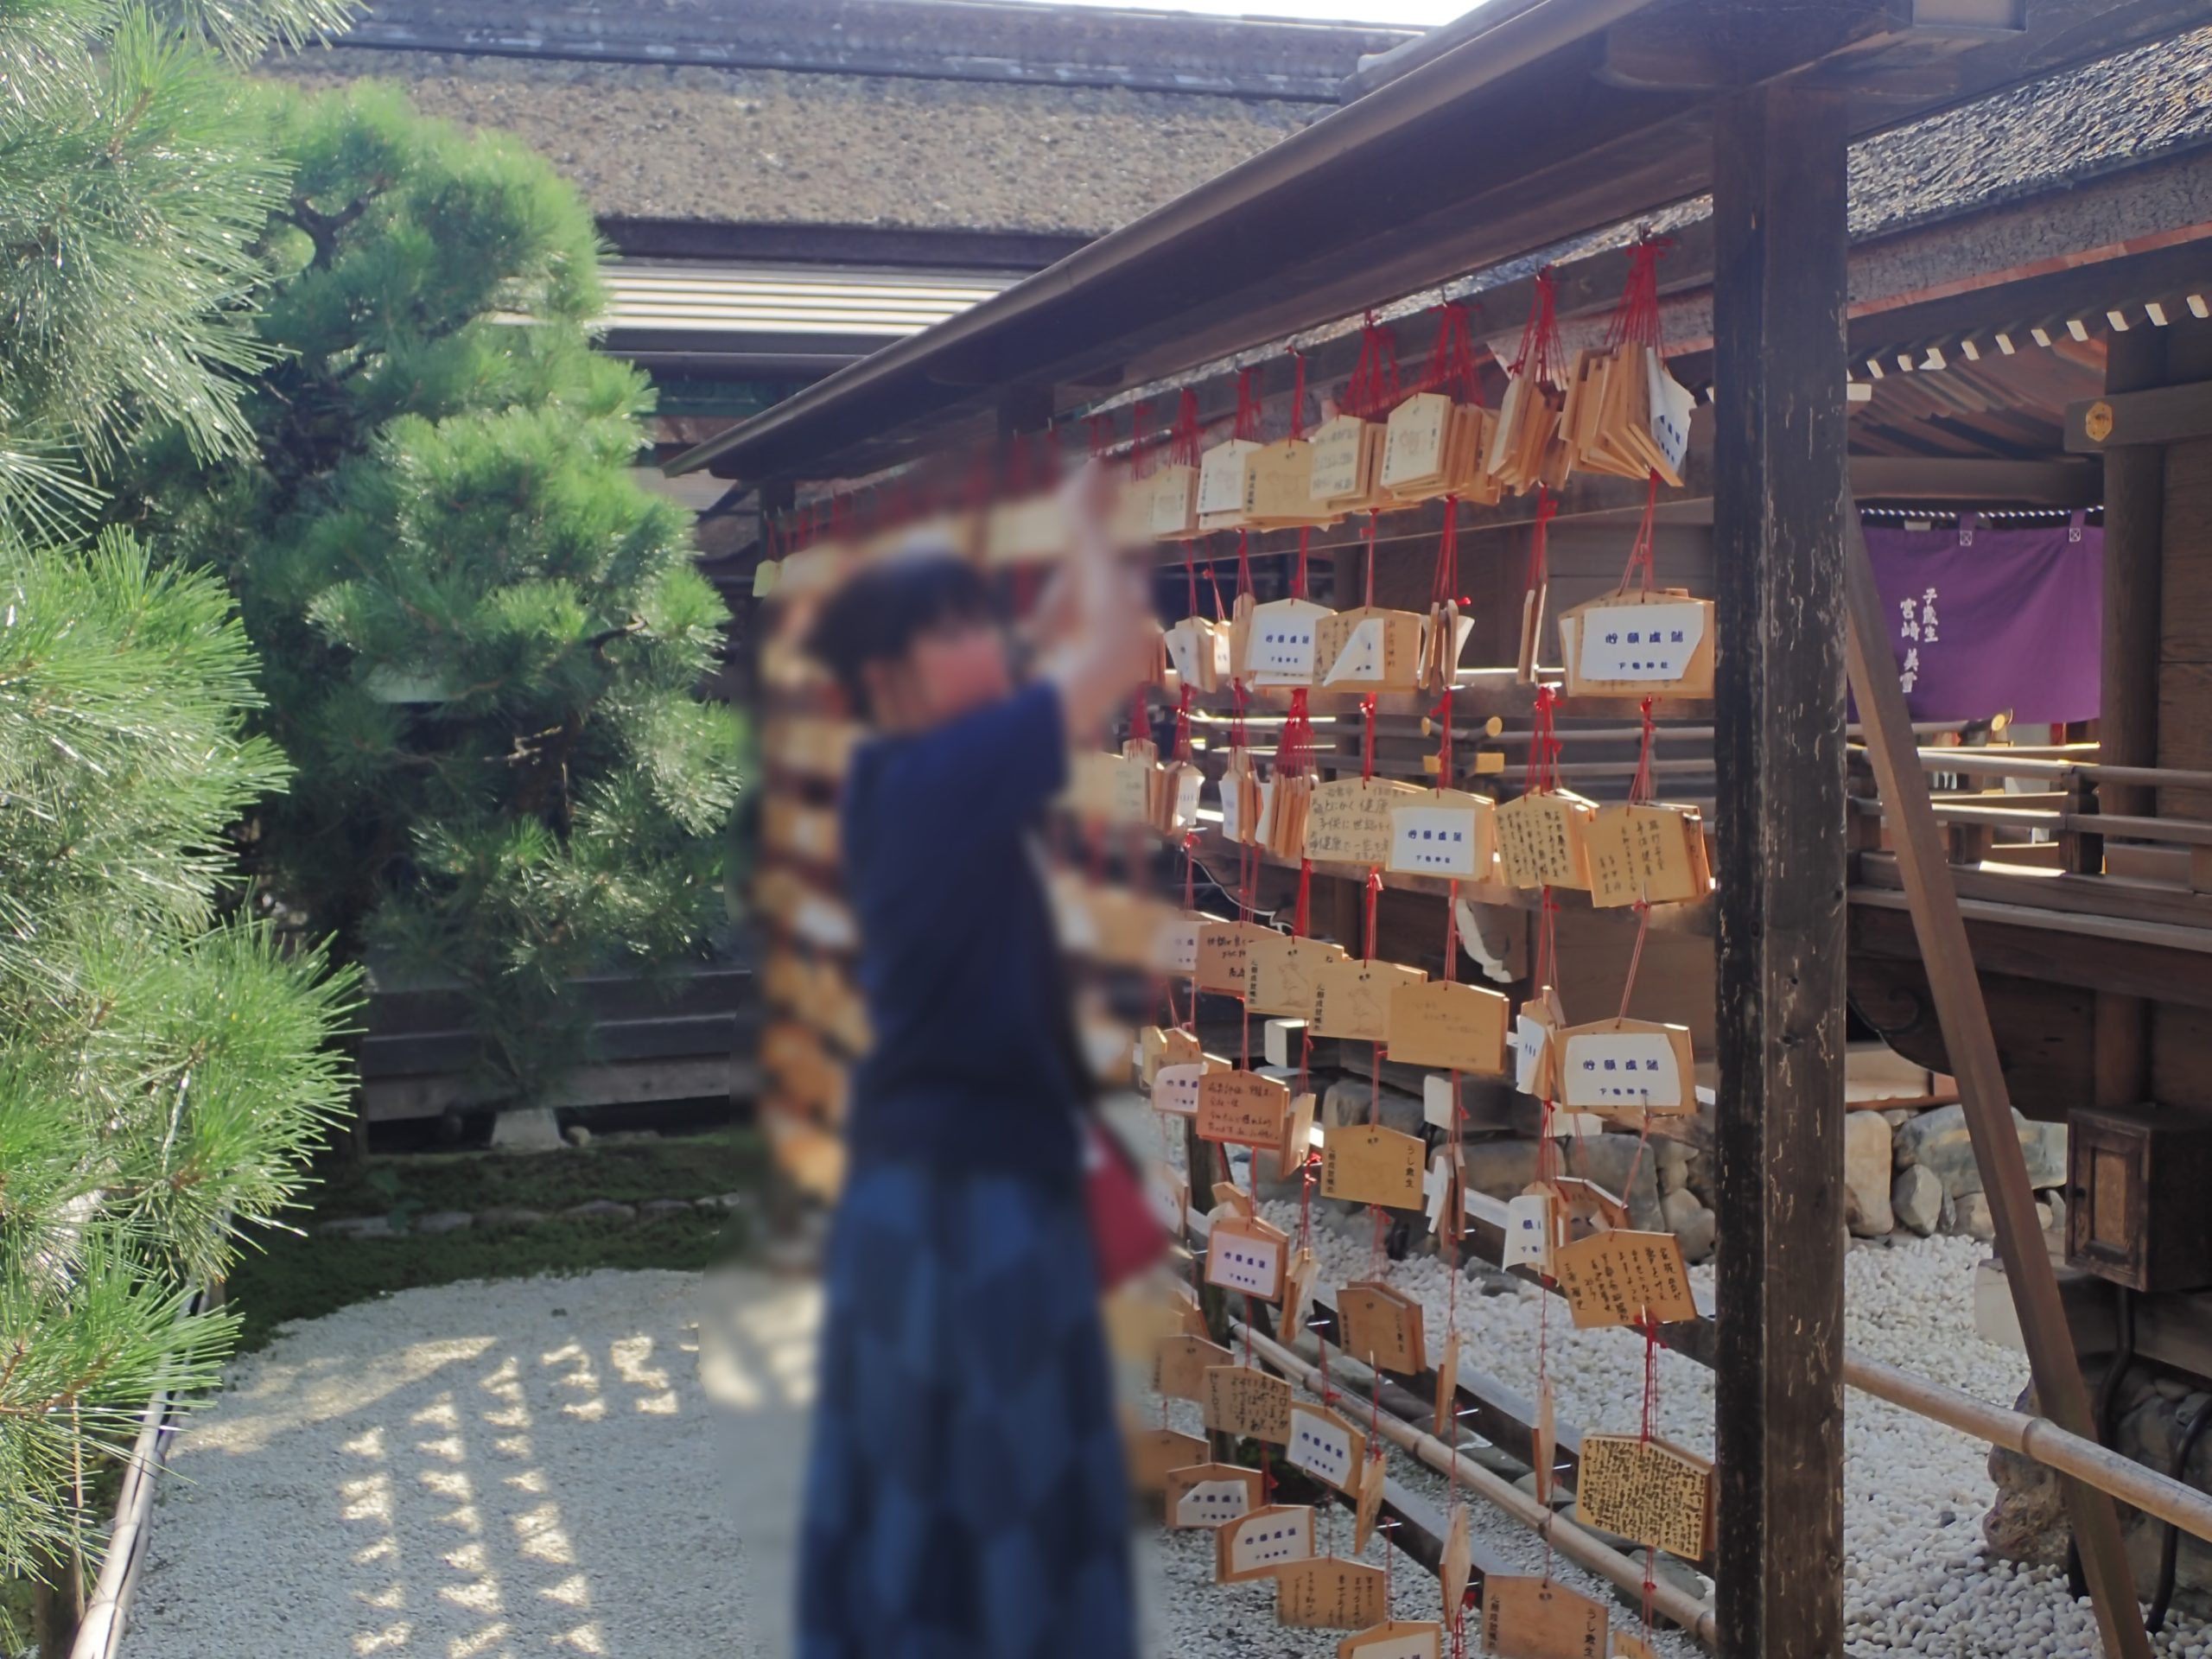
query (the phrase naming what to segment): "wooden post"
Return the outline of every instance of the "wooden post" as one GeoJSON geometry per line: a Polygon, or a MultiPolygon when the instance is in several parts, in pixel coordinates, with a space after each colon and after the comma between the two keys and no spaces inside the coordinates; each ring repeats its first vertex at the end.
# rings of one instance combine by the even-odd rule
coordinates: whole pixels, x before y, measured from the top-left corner
{"type": "MultiPolygon", "coordinates": [[[[1943,854],[1886,632],[1888,624],[1851,497],[1843,497],[1850,676],[1872,761],[1887,807],[1900,876],[1909,900],[1923,959],[1995,1226],[1999,1254],[2012,1294],[2042,1414],[2071,1434],[2097,1439],[2089,1402],[2040,1225],[2002,1072],[1951,874],[1943,854]]],[[[2150,1653],[2114,1505],[2109,1497],[2078,1480],[2064,1483],[2069,1514],[2108,1659],[2147,1659],[2150,1653]]]]}
{"type": "Polygon", "coordinates": [[[1843,1099],[1846,815],[1840,534],[1835,508],[1846,488],[1846,143],[1841,94],[1777,86],[1735,95],[1719,111],[1714,140],[1716,442],[1714,531],[1719,649],[1715,720],[1718,786],[1718,1310],[1716,1421],[1719,1484],[1716,1613],[1722,1659],[1833,1659],[1842,1653],[1843,1099]]]}
{"type": "MultiPolygon", "coordinates": [[[[2102,649],[2099,726],[2100,759],[2109,765],[2151,767],[2158,764],[2164,446],[2128,445],[2109,448],[2103,455],[2106,512],[2103,552],[2102,649]]],[[[2093,1103],[2101,1108],[2133,1104],[2148,1097],[2150,1081],[2150,1004],[2142,999],[2100,990],[2094,1006],[2093,1103]]],[[[2165,382],[2166,330],[2145,327],[2107,335],[2107,391],[2126,394],[2165,382]]],[[[2138,784],[2105,784],[2099,790],[2101,810],[2123,817],[2156,814],[2157,791],[2138,784]]]]}

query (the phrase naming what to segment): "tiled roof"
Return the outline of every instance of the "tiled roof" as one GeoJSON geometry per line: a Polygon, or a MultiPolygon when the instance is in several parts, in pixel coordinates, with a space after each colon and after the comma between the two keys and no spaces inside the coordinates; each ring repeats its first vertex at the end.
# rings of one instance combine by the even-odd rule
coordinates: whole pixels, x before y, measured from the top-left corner
{"type": "Polygon", "coordinates": [[[516,134],[576,182],[601,216],[714,222],[1097,234],[1139,216],[1263,149],[1326,110],[1313,103],[1094,87],[1065,87],[947,79],[543,60],[347,48],[270,61],[261,73],[311,88],[372,75],[402,84],[425,112],[516,134]]]}

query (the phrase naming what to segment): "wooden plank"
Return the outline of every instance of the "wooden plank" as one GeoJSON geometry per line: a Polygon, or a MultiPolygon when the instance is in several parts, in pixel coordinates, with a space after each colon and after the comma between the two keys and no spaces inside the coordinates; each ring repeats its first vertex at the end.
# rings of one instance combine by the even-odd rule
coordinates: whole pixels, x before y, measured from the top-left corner
{"type": "MultiPolygon", "coordinates": [[[[1956,868],[1952,880],[1962,900],[1978,899],[1997,904],[2163,925],[2212,929],[2212,894],[2107,875],[2024,875],[1997,871],[1956,868]]],[[[1869,850],[1859,855],[1853,884],[1903,890],[1893,852],[1869,850]]]]}
{"type": "Polygon", "coordinates": [[[2131,391],[2108,391],[2101,397],[2070,403],[2065,412],[2065,444],[2069,453],[2098,454],[2120,448],[2162,445],[2212,435],[2212,380],[2182,385],[2159,385],[2131,391]]]}
{"type": "Polygon", "coordinates": [[[1714,546],[1719,639],[1715,753],[1719,776],[1717,936],[1718,1207],[1726,1246],[1719,1255],[1716,1424],[1720,1484],[1716,1612],[1720,1653],[1728,1659],[1827,1659],[1842,1652],[1842,1343],[1845,787],[1840,502],[1847,495],[1843,341],[1846,269],[1844,109],[1834,93],[1768,86],[1726,99],[1714,128],[1715,379],[1729,394],[1716,408],[1714,546]]]}
{"type": "MultiPolygon", "coordinates": [[[[2073,1434],[2095,1439],[2094,1421],[2040,1227],[1959,901],[1940,847],[1922,772],[1914,755],[1904,695],[1887,648],[1884,612],[1853,502],[1847,493],[1842,502],[1849,625],[1847,632],[1851,680],[1890,822],[1947,1049],[1956,1077],[2042,1408],[2055,1423],[2073,1434]]],[[[2149,1659],[2150,1643],[2141,1621],[2116,1510],[2109,1498],[2077,1482],[2066,1483],[2068,1507],[2107,1656],[2113,1659],[2149,1659]]]]}

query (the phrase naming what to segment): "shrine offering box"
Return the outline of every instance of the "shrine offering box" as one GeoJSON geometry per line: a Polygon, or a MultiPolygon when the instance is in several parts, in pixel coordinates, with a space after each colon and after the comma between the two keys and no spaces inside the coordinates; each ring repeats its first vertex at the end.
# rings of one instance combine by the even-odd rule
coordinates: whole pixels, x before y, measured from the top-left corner
{"type": "Polygon", "coordinates": [[[2139,1292],[2187,1291],[2212,1287],[2212,1112],[2162,1105],[2124,1109],[2075,1109],[2069,1116],[2067,1255],[2069,1263],[2139,1292]]]}

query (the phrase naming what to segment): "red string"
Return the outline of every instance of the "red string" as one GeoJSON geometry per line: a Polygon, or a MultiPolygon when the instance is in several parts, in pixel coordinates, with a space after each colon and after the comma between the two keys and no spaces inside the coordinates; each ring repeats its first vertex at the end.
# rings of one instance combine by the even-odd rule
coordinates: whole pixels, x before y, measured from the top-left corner
{"type": "Polygon", "coordinates": [[[1288,712],[1279,736],[1276,760],[1276,778],[1302,774],[1312,760],[1314,738],[1309,708],[1308,688],[1301,686],[1292,689],[1288,712]]]}
{"type": "Polygon", "coordinates": [[[1294,595],[1300,599],[1308,597],[1310,541],[1312,533],[1312,525],[1300,525],[1298,535],[1298,546],[1292,584],[1294,595]]]}
{"type": "Polygon", "coordinates": [[[1148,404],[1138,400],[1133,406],[1131,451],[1131,475],[1133,479],[1140,479],[1147,475],[1149,463],[1149,450],[1146,437],[1146,429],[1150,411],[1148,404]]]}
{"type": "Polygon", "coordinates": [[[1187,683],[1181,687],[1176,715],[1174,755],[1179,761],[1189,761],[1192,756],[1192,712],[1195,697],[1195,688],[1187,683]]]}
{"type": "Polygon", "coordinates": [[[1399,399],[1400,389],[1395,341],[1389,330],[1377,322],[1372,312],[1368,312],[1363,323],[1360,353],[1346,389],[1344,406],[1347,412],[1364,420],[1382,419],[1399,399]]]}
{"type": "Polygon", "coordinates": [[[1531,554],[1526,591],[1533,593],[1541,588],[1548,581],[1548,526],[1557,512],[1557,503],[1547,486],[1540,484],[1536,511],[1531,531],[1531,554]]]}
{"type": "Polygon", "coordinates": [[[1371,963],[1376,957],[1377,923],[1380,897],[1383,889],[1382,876],[1379,868],[1370,868],[1364,881],[1365,912],[1363,957],[1371,963]]]}
{"type": "Polygon", "coordinates": [[[1193,542],[1186,538],[1182,543],[1186,577],[1186,615],[1196,619],[1199,611],[1198,594],[1193,542]]]}
{"type": "Polygon", "coordinates": [[[1213,599],[1216,620],[1225,621],[1229,616],[1229,609],[1224,600],[1218,582],[1217,564],[1211,560],[1207,566],[1207,575],[1213,599]]]}
{"type": "Polygon", "coordinates": [[[1630,251],[1628,273],[1622,296],[1609,323],[1606,342],[1609,347],[1626,343],[1642,344],[1658,351],[1662,346],[1661,315],[1658,304],[1656,268],[1660,257],[1675,245],[1672,238],[1655,238],[1646,230],[1630,251]]]}
{"type": "Polygon", "coordinates": [[[1480,384],[1469,324],[1468,307],[1459,302],[1448,302],[1438,306],[1438,328],[1428,361],[1419,385],[1423,391],[1446,394],[1463,403],[1480,403],[1480,384]]]}
{"type": "Polygon", "coordinates": [[[1237,539],[1236,569],[1236,591],[1239,596],[1249,595],[1254,592],[1253,575],[1250,563],[1249,530],[1240,528],[1237,539]]]}
{"type": "Polygon", "coordinates": [[[1630,786],[1629,800],[1631,804],[1647,804],[1654,799],[1656,792],[1653,776],[1656,728],[1653,714],[1654,698],[1646,696],[1641,700],[1641,734],[1638,762],[1630,786]]]}
{"type": "Polygon", "coordinates": [[[1362,696],[1360,702],[1363,727],[1363,779],[1371,781],[1374,776],[1376,739],[1376,698],[1373,693],[1362,696]]]}
{"type": "Polygon", "coordinates": [[[1618,590],[1625,594],[1633,580],[1641,575],[1643,590],[1648,594],[1655,588],[1655,577],[1653,559],[1656,499],[1662,477],[1655,468],[1649,473],[1647,499],[1618,590]]]}
{"type": "Polygon", "coordinates": [[[1200,465],[1202,440],[1195,389],[1185,387],[1180,394],[1178,414],[1170,442],[1170,460],[1172,464],[1195,467],[1200,465]]]}
{"type": "Polygon", "coordinates": [[[1240,372],[1237,383],[1237,406],[1232,435],[1238,440],[1257,442],[1261,438],[1262,404],[1257,387],[1257,367],[1248,367],[1240,372]]]}
{"type": "Polygon", "coordinates": [[[1290,354],[1294,364],[1294,379],[1288,430],[1289,440],[1293,442],[1301,441],[1305,435],[1305,409],[1306,392],[1306,356],[1303,351],[1293,350],[1290,354]]]}
{"type": "Polygon", "coordinates": [[[1525,793],[1550,792],[1558,787],[1557,761],[1560,746],[1555,732],[1554,712],[1557,694],[1550,685],[1539,685],[1535,690],[1532,716],[1530,748],[1524,785],[1525,793]]]}
{"type": "Polygon", "coordinates": [[[1439,540],[1432,594],[1433,602],[1440,605],[1456,598],[1459,586],[1457,515],[1459,499],[1456,494],[1447,494],[1444,499],[1444,514],[1439,540]]]}
{"type": "Polygon", "coordinates": [[[1293,929],[1294,937],[1303,938],[1309,937],[1312,874],[1312,864],[1309,859],[1300,858],[1293,929]]]}
{"type": "Polygon", "coordinates": [[[1536,274],[1535,297],[1510,372],[1529,378],[1539,385],[1557,388],[1564,365],[1564,353],[1558,337],[1555,316],[1555,289],[1553,269],[1548,264],[1536,274]]]}
{"type": "Polygon", "coordinates": [[[1366,556],[1364,560],[1363,585],[1364,591],[1363,606],[1372,609],[1374,604],[1376,554],[1379,530],[1379,511],[1370,510],[1365,533],[1366,556]]]}

